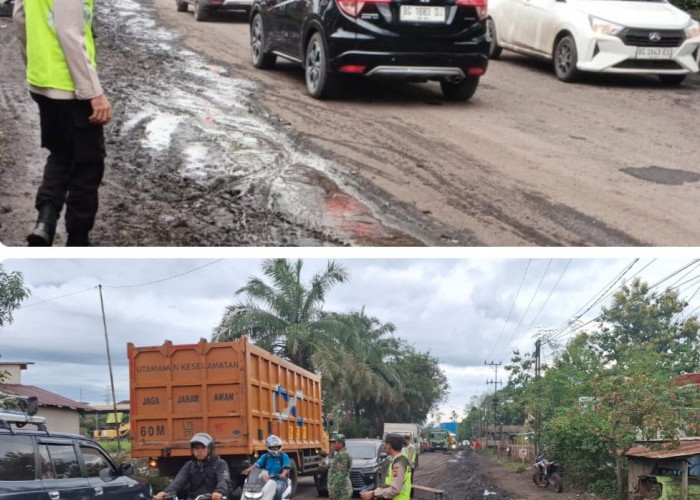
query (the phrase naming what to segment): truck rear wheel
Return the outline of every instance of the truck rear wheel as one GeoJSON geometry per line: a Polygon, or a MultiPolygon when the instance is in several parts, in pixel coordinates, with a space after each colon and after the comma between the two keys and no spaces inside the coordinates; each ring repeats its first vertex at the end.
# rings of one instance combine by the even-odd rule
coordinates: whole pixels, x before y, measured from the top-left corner
{"type": "Polygon", "coordinates": [[[327,472],[316,472],[314,475],[314,480],[317,492],[317,497],[328,497],[327,476],[327,472]]]}
{"type": "Polygon", "coordinates": [[[298,481],[297,467],[294,459],[290,459],[290,469],[289,476],[292,482],[292,486],[291,495],[292,497],[296,494],[298,481]]]}

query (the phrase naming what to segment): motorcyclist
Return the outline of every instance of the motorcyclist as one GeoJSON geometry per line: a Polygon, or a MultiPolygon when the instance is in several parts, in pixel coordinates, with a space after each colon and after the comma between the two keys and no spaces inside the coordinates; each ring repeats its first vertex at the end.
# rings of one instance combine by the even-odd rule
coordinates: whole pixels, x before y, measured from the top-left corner
{"type": "Polygon", "coordinates": [[[242,470],[242,474],[246,475],[254,468],[259,468],[267,470],[271,478],[277,482],[276,487],[275,500],[282,500],[282,496],[287,486],[287,480],[291,466],[289,456],[282,451],[282,441],[277,435],[269,435],[266,441],[266,447],[268,452],[263,454],[256,462],[246,469],[242,470]]]}
{"type": "Polygon", "coordinates": [[[172,482],[162,491],[155,495],[155,500],[162,500],[167,495],[175,495],[179,491],[185,491],[188,499],[192,499],[199,495],[211,494],[211,500],[221,500],[223,496],[227,495],[231,488],[231,482],[228,464],[214,453],[214,440],[208,433],[197,433],[190,439],[190,447],[193,458],[182,467],[172,482]]]}

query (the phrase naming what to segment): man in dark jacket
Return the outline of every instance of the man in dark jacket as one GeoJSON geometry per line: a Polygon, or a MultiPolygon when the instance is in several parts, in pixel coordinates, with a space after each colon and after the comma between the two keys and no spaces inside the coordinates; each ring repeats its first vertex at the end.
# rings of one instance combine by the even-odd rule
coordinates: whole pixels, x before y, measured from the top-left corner
{"type": "Polygon", "coordinates": [[[199,495],[206,494],[211,494],[213,500],[219,500],[228,494],[231,487],[230,475],[227,463],[214,453],[214,443],[212,437],[205,433],[196,433],[190,442],[193,459],[184,465],[170,484],[162,491],[155,495],[155,500],[162,500],[166,494],[176,495],[178,491],[185,491],[188,499],[192,499],[199,495]]]}

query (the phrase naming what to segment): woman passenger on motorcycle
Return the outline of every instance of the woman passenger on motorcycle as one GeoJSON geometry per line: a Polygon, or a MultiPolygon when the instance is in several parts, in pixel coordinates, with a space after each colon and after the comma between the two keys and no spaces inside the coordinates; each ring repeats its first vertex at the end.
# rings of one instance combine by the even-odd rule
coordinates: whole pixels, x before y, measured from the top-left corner
{"type": "Polygon", "coordinates": [[[214,453],[214,440],[208,433],[196,433],[190,441],[191,451],[193,458],[184,465],[170,484],[162,491],[155,495],[155,500],[162,500],[166,494],[175,496],[178,491],[185,491],[188,499],[194,499],[197,495],[211,494],[212,500],[219,500],[229,492],[231,485],[228,464],[214,453]]]}
{"type": "Polygon", "coordinates": [[[254,468],[259,468],[267,470],[271,478],[277,482],[276,489],[275,500],[282,500],[282,496],[287,486],[287,479],[290,469],[290,460],[288,455],[282,451],[282,441],[277,435],[270,435],[266,441],[266,445],[268,452],[262,455],[253,465],[242,471],[242,474],[246,475],[254,468]]]}

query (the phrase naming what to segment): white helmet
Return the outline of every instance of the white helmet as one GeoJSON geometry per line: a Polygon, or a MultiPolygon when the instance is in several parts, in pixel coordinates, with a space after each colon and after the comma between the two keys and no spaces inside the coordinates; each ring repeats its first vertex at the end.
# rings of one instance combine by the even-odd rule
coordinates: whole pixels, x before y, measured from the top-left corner
{"type": "Polygon", "coordinates": [[[271,435],[267,438],[266,443],[267,450],[272,456],[276,457],[282,453],[282,441],[277,435],[271,435]],[[272,450],[273,447],[280,447],[276,450],[272,450]]]}
{"type": "Polygon", "coordinates": [[[194,446],[194,444],[201,444],[208,448],[210,454],[213,450],[213,438],[209,434],[205,433],[196,433],[190,441],[190,447],[194,446]]]}

